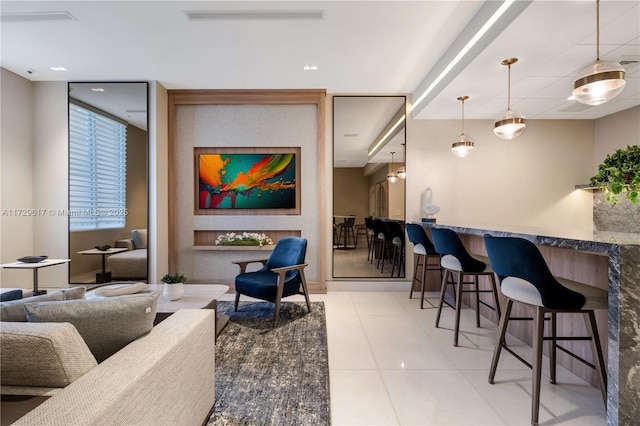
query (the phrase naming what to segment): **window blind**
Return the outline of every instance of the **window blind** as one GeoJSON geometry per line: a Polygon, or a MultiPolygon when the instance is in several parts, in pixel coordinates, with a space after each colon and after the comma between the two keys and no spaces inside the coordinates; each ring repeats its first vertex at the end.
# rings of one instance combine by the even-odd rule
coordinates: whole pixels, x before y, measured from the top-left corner
{"type": "Polygon", "coordinates": [[[71,231],[123,228],[125,225],[126,213],[126,125],[75,104],[69,103],[69,131],[70,135],[69,150],[69,225],[71,231]]]}

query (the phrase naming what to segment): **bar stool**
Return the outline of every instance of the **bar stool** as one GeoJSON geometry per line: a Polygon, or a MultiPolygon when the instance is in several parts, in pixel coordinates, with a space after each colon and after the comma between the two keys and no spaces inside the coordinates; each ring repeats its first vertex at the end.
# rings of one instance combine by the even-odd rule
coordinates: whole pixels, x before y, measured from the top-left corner
{"type": "Polygon", "coordinates": [[[368,252],[368,256],[367,260],[373,257],[374,253],[375,231],[374,233],[373,217],[365,217],[365,224],[367,228],[367,240],[368,252]]]}
{"type": "Polygon", "coordinates": [[[391,276],[393,278],[396,266],[398,267],[398,278],[405,270],[404,266],[405,260],[405,233],[402,224],[398,221],[388,221],[389,236],[393,247],[391,276]]]}
{"type": "Polygon", "coordinates": [[[405,224],[405,228],[410,242],[414,245],[413,249],[414,259],[414,268],[409,297],[412,298],[414,286],[415,282],[420,282],[421,286],[421,301],[420,308],[423,309],[426,277],[427,270],[440,270],[440,283],[443,278],[443,270],[440,264],[440,257],[424,229],[421,225],[415,224],[405,224]],[[417,270],[422,265],[422,276],[420,280],[417,277],[417,270]]]}
{"type": "Polygon", "coordinates": [[[595,318],[594,309],[608,309],[608,296],[606,291],[593,286],[553,276],[539,250],[532,242],[521,238],[507,237],[496,237],[484,235],[485,244],[492,267],[499,277],[502,292],[506,299],[505,311],[501,318],[488,381],[493,385],[500,353],[503,348],[532,369],[532,393],[531,424],[538,424],[539,414],[542,350],[544,340],[550,340],[550,382],[555,384],[556,368],[556,349],[560,349],[596,370],[599,379],[601,392],[606,406],[606,371],[595,318]],[[506,345],[505,336],[512,307],[514,301],[533,308],[533,363],[529,363],[509,349],[506,345]],[[556,332],[556,313],[582,313],[589,337],[557,337],[556,332]],[[595,366],[557,344],[557,340],[590,340],[592,353],[596,359],[595,366]],[[550,314],[552,336],[544,337],[544,322],[546,313],[550,314]]]}
{"type": "Polygon", "coordinates": [[[490,266],[488,258],[480,256],[473,257],[468,253],[458,235],[452,230],[444,228],[432,228],[431,232],[435,248],[441,257],[441,265],[445,271],[444,278],[442,283],[440,301],[436,318],[436,327],[438,327],[446,290],[446,283],[456,286],[455,305],[456,316],[455,321],[454,346],[458,346],[460,316],[463,293],[476,293],[476,326],[480,328],[480,304],[484,305],[497,312],[498,319],[501,315],[494,273],[490,266]],[[478,286],[478,276],[487,276],[490,282],[491,290],[480,290],[478,286]],[[492,292],[495,306],[491,306],[480,300],[479,293],[492,292]],[[447,282],[448,275],[453,276],[454,271],[457,275],[457,282],[447,282]],[[464,284],[475,284],[475,290],[463,290],[464,284]],[[473,276],[473,282],[464,282],[464,276],[473,276]]]}

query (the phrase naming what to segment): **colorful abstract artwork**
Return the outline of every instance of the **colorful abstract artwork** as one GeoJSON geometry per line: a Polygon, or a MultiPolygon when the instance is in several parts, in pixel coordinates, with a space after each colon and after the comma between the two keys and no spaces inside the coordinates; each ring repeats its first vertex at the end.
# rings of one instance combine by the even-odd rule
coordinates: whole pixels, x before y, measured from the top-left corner
{"type": "Polygon", "coordinates": [[[204,153],[198,155],[198,209],[296,209],[296,155],[291,153],[204,153]]]}

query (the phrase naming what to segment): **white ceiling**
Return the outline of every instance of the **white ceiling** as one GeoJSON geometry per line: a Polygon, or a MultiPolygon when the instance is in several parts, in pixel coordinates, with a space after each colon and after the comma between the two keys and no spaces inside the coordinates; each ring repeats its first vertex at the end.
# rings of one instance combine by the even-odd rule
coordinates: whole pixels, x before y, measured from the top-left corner
{"type": "MultiPolygon", "coordinates": [[[[430,81],[422,81],[447,64],[442,61],[466,34],[486,8],[501,4],[476,0],[410,1],[281,1],[0,1],[2,16],[0,66],[33,81],[139,81],[156,80],[169,89],[217,89],[322,88],[333,94],[413,94],[415,100],[430,81]],[[252,11],[254,19],[189,20],[186,11],[252,11]],[[263,11],[320,11],[320,19],[255,19],[263,11]],[[66,20],[27,20],[14,14],[27,12],[68,12],[74,19],[66,20]],[[317,65],[317,71],[303,71],[305,65],[317,65]],[[64,66],[65,72],[51,71],[51,66],[64,66]]],[[[518,0],[509,10],[518,10],[495,26],[503,31],[489,32],[469,54],[412,114],[418,119],[460,119],[459,95],[471,97],[465,104],[465,119],[497,119],[507,106],[507,69],[499,62],[508,57],[519,57],[519,62],[512,67],[512,108],[523,112],[528,119],[594,119],[640,104],[640,65],[627,65],[627,86],[617,98],[604,105],[589,108],[568,99],[572,80],[579,69],[595,59],[595,0],[532,1],[518,0]]],[[[640,2],[636,0],[601,0],[601,59],[618,61],[640,59],[640,2]]],[[[363,142],[352,150],[367,148],[372,141],[363,142]]]]}

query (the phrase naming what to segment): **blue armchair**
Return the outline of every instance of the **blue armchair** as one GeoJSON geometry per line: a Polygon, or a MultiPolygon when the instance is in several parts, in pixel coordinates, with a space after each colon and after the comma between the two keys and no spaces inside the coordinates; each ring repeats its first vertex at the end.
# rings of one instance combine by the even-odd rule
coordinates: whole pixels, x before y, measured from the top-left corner
{"type": "Polygon", "coordinates": [[[285,237],[278,241],[272,253],[268,259],[240,261],[231,262],[240,266],[240,273],[235,279],[235,289],[236,293],[235,304],[236,312],[241,294],[251,297],[275,303],[274,326],[278,325],[279,319],[281,298],[297,294],[303,294],[306,300],[307,308],[311,312],[310,304],[304,270],[307,265],[305,259],[307,243],[307,239],[296,237],[285,237]],[[252,263],[262,263],[263,267],[259,270],[254,272],[246,272],[246,267],[252,263]]]}

